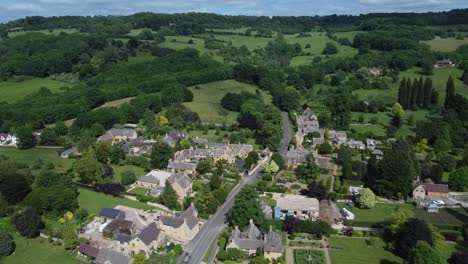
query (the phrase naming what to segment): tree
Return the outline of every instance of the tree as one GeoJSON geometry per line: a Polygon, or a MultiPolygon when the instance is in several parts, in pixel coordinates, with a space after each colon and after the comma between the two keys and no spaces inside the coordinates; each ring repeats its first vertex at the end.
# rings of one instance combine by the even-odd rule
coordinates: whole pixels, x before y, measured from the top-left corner
{"type": "Polygon", "coordinates": [[[281,108],[285,111],[289,111],[297,109],[300,103],[301,96],[300,95],[298,91],[293,87],[287,87],[285,91],[281,100],[281,108]]]}
{"type": "Polygon", "coordinates": [[[264,167],[265,172],[267,173],[274,174],[278,172],[279,171],[279,167],[274,160],[269,161],[271,162],[265,164],[264,167]]]}
{"type": "Polygon", "coordinates": [[[0,232],[0,257],[4,256],[8,256],[14,252],[16,247],[15,243],[11,235],[5,232],[1,231],[0,232]]]}
{"type": "Polygon", "coordinates": [[[25,126],[17,129],[16,133],[17,133],[18,142],[17,147],[20,149],[26,149],[31,148],[35,146],[35,143],[33,135],[33,130],[32,126],[25,126]]]}
{"type": "Polygon", "coordinates": [[[161,203],[167,207],[173,210],[179,210],[181,209],[181,205],[178,201],[179,198],[177,194],[170,183],[166,180],[164,192],[161,194],[160,199],[161,203]]]}
{"type": "Polygon", "coordinates": [[[146,264],[146,256],[144,254],[138,253],[140,254],[136,254],[133,259],[133,264],[146,264]]]}
{"type": "Polygon", "coordinates": [[[99,162],[103,163],[107,163],[111,153],[111,144],[105,141],[102,141],[98,143],[96,147],[96,158],[99,162]]]}
{"type": "MultiPolygon", "coordinates": [[[[282,156],[277,152],[273,153],[272,157],[272,161],[273,161],[278,165],[279,169],[284,169],[286,165],[284,160],[282,156]]],[[[468,154],[468,151],[467,152],[468,154]]]]}
{"type": "Polygon", "coordinates": [[[351,179],[353,173],[352,172],[352,167],[351,162],[347,162],[342,165],[342,173],[341,177],[344,179],[351,179]]]}
{"type": "Polygon", "coordinates": [[[283,230],[287,232],[289,234],[295,233],[299,227],[299,226],[301,222],[298,218],[292,215],[286,215],[286,216],[283,223],[283,230]]]}
{"type": "Polygon", "coordinates": [[[312,197],[317,199],[320,200],[326,199],[328,194],[327,189],[321,182],[317,182],[315,181],[308,184],[307,189],[306,189],[300,192],[308,196],[308,197],[312,197]]]}
{"type": "Polygon", "coordinates": [[[36,210],[28,209],[27,210],[19,213],[14,217],[14,224],[17,231],[24,237],[29,238],[33,238],[38,236],[40,231],[44,226],[41,216],[38,214],[36,210]]]}
{"type": "Polygon", "coordinates": [[[403,258],[408,258],[412,252],[416,245],[418,241],[424,241],[432,246],[434,245],[431,231],[425,221],[413,218],[410,218],[406,223],[402,225],[396,236],[395,246],[395,250],[396,254],[403,258]]]}
{"type": "Polygon", "coordinates": [[[79,244],[75,226],[73,223],[74,219],[73,218],[73,214],[69,212],[69,214],[66,214],[64,218],[63,227],[63,240],[65,249],[72,250],[70,249],[75,249],[78,245],[79,244]]]}
{"type": "Polygon", "coordinates": [[[449,76],[448,80],[446,84],[446,95],[444,105],[445,109],[449,109],[453,107],[453,104],[455,100],[455,88],[454,81],[452,77],[453,76],[449,76]]]}
{"type": "Polygon", "coordinates": [[[448,139],[445,138],[437,138],[434,143],[433,146],[434,152],[439,156],[449,152],[450,151],[452,147],[452,144],[449,137],[448,139]]]}
{"type": "Polygon", "coordinates": [[[174,153],[174,149],[166,143],[162,141],[160,141],[153,145],[151,152],[150,158],[151,158],[150,162],[153,168],[161,169],[165,169],[167,167],[168,163],[168,162],[172,157],[174,153]]]}
{"type": "Polygon", "coordinates": [[[413,181],[416,175],[419,175],[419,164],[411,147],[405,139],[400,138],[392,145],[391,149],[387,150],[383,159],[380,163],[381,177],[390,183],[392,187],[390,191],[396,196],[398,192],[406,196],[413,190],[413,181]]]}
{"type": "Polygon", "coordinates": [[[454,191],[458,191],[462,192],[465,188],[468,188],[468,167],[462,167],[450,173],[449,178],[448,184],[450,189],[454,191]]]}
{"type": "Polygon", "coordinates": [[[431,105],[431,97],[433,90],[432,85],[432,81],[430,78],[426,78],[425,82],[424,83],[424,92],[423,105],[426,109],[427,108],[431,105]]]}
{"type": "Polygon", "coordinates": [[[426,242],[424,241],[417,241],[416,245],[413,252],[411,254],[409,261],[409,263],[414,264],[445,264],[446,262],[442,257],[439,252],[426,242]]]}
{"type": "Polygon", "coordinates": [[[327,46],[323,49],[322,54],[326,55],[330,55],[338,53],[338,49],[336,45],[335,44],[331,42],[327,42],[326,45],[327,46]]]}
{"type": "Polygon", "coordinates": [[[404,111],[402,107],[399,103],[395,103],[392,107],[392,125],[397,126],[395,127],[400,127],[401,119],[402,119],[404,115],[404,111]]]}
{"type": "Polygon", "coordinates": [[[114,183],[104,183],[100,184],[96,184],[93,186],[93,190],[96,192],[100,192],[105,194],[114,196],[118,197],[123,196],[121,195],[125,193],[125,188],[122,184],[114,183]]]}
{"type": "Polygon", "coordinates": [[[191,141],[188,139],[184,139],[179,142],[178,143],[179,149],[189,149],[192,145],[191,141]]]}
{"type": "Polygon", "coordinates": [[[333,150],[333,147],[327,142],[322,143],[324,144],[319,145],[318,150],[319,153],[322,154],[331,154],[333,150]]]}
{"type": "Polygon", "coordinates": [[[121,173],[121,184],[124,185],[128,185],[133,184],[136,180],[136,176],[134,172],[129,170],[126,170],[121,173]]]}
{"type": "Polygon", "coordinates": [[[40,140],[39,142],[41,146],[42,145],[47,146],[60,144],[58,142],[58,137],[54,129],[46,128],[42,130],[40,140]]]}
{"type": "Polygon", "coordinates": [[[376,198],[373,192],[368,188],[364,188],[359,194],[356,198],[357,205],[361,208],[373,208],[375,204],[376,200],[376,198]]]}
{"type": "Polygon", "coordinates": [[[57,121],[54,127],[54,130],[57,135],[62,136],[66,135],[68,132],[68,128],[63,121],[57,121]]]}
{"type": "Polygon", "coordinates": [[[126,158],[126,154],[121,144],[115,144],[111,146],[111,148],[109,156],[109,160],[111,164],[118,164],[121,160],[125,160],[126,158]]]}
{"type": "Polygon", "coordinates": [[[220,188],[222,184],[222,181],[218,173],[216,173],[211,177],[210,182],[210,186],[212,190],[216,190],[220,188]]]}
{"type": "Polygon", "coordinates": [[[454,252],[450,257],[448,260],[448,264],[468,264],[468,252],[454,252]]]}
{"type": "Polygon", "coordinates": [[[339,94],[334,94],[328,98],[327,103],[330,109],[331,114],[334,124],[334,128],[341,130],[348,130],[352,119],[351,116],[351,94],[345,93],[337,93],[339,94]]]}
{"type": "Polygon", "coordinates": [[[248,154],[248,155],[245,160],[246,164],[246,168],[249,169],[258,162],[259,159],[258,154],[256,151],[250,151],[248,154]]]}
{"type": "Polygon", "coordinates": [[[212,160],[210,160],[206,159],[208,160],[203,160],[198,163],[196,169],[197,173],[204,175],[205,174],[209,172],[213,169],[213,165],[212,160]]]}
{"type": "Polygon", "coordinates": [[[160,116],[159,117],[159,126],[162,127],[168,124],[169,122],[168,118],[162,115],[160,116]]]}
{"type": "Polygon", "coordinates": [[[439,165],[447,172],[453,171],[456,168],[457,162],[456,158],[452,155],[445,155],[439,158],[439,165]]]}
{"type": "Polygon", "coordinates": [[[91,184],[97,182],[102,179],[103,171],[102,165],[94,158],[94,152],[90,147],[87,152],[83,156],[82,158],[78,160],[73,164],[73,168],[74,172],[78,174],[81,182],[87,184],[91,184]]]}
{"type": "Polygon", "coordinates": [[[315,181],[320,173],[320,169],[314,160],[313,154],[308,154],[306,157],[306,162],[303,164],[298,165],[295,171],[295,172],[300,179],[303,179],[311,181],[315,181]]]}
{"type": "Polygon", "coordinates": [[[29,194],[31,190],[30,183],[28,179],[23,172],[19,171],[17,165],[13,162],[7,159],[0,158],[0,192],[8,204],[14,205],[20,202],[29,194]]]}
{"type": "Polygon", "coordinates": [[[250,219],[258,226],[262,226],[264,222],[264,214],[259,204],[258,199],[258,194],[253,186],[248,185],[243,188],[234,199],[234,204],[228,214],[228,220],[231,225],[234,226],[236,225],[242,228],[248,224],[250,219]]]}

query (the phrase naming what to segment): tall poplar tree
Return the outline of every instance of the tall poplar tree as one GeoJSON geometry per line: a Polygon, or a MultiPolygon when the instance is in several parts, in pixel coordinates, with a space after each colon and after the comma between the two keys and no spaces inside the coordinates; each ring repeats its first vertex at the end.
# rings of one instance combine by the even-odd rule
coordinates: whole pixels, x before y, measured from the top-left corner
{"type": "Polygon", "coordinates": [[[431,105],[432,85],[432,81],[430,78],[426,78],[424,84],[424,94],[423,105],[426,109],[427,108],[431,105]]]}
{"type": "Polygon", "coordinates": [[[417,100],[417,104],[419,107],[423,107],[424,103],[424,82],[422,77],[421,76],[418,82],[418,91],[417,100]]]}
{"type": "Polygon", "coordinates": [[[446,95],[444,105],[445,109],[447,109],[451,108],[452,104],[451,103],[453,102],[455,95],[455,90],[454,81],[451,75],[449,78],[446,85],[446,95]]]}

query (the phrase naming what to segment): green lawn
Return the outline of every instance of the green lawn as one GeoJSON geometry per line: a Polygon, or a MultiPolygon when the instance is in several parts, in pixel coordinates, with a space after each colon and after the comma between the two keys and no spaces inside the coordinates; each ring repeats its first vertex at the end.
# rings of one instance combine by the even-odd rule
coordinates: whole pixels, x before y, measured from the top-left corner
{"type": "Polygon", "coordinates": [[[133,171],[137,179],[140,177],[144,176],[146,173],[143,168],[131,165],[120,166],[116,165],[112,165],[114,172],[113,182],[115,182],[120,183],[121,177],[122,172],[127,171],[133,171]]]}
{"type": "Polygon", "coordinates": [[[324,254],[322,251],[314,250],[295,249],[294,252],[294,260],[295,264],[306,264],[310,263],[317,264],[325,264],[326,262],[324,254]],[[308,261],[308,256],[312,256],[312,262],[308,261]]]}
{"type": "MultiPolygon", "coordinates": [[[[419,74],[420,70],[419,68],[413,68],[406,71],[400,72],[399,79],[400,80],[405,77],[413,79],[414,78],[418,78],[422,76],[423,78],[428,77],[432,79],[434,89],[439,92],[439,105],[443,104],[445,97],[445,91],[446,83],[450,75],[454,78],[456,92],[461,94],[466,97],[468,97],[468,85],[463,84],[463,83],[459,78],[463,73],[463,71],[459,69],[454,67],[448,68],[441,68],[433,70],[433,75],[429,76],[424,76],[419,74]]],[[[387,104],[392,105],[397,99],[398,90],[399,86],[399,80],[397,83],[393,83],[389,89],[373,89],[367,90],[361,89],[353,91],[353,95],[357,95],[361,100],[368,100],[377,99],[387,104]]]]}
{"type": "Polygon", "coordinates": [[[367,125],[363,126],[357,125],[351,125],[351,129],[355,130],[357,134],[358,133],[361,134],[363,133],[370,132],[374,134],[375,136],[382,137],[386,135],[386,130],[382,126],[376,125],[367,125]]]}
{"type": "Polygon", "coordinates": [[[55,169],[61,171],[65,171],[71,167],[74,161],[73,159],[62,159],[59,155],[60,149],[45,149],[35,148],[23,150],[19,150],[15,148],[0,148],[0,155],[4,155],[9,157],[13,160],[31,166],[37,162],[39,158],[42,160],[44,165],[51,162],[55,165],[55,169]]]}
{"type": "Polygon", "coordinates": [[[140,195],[147,195],[149,189],[140,187],[137,187],[133,189],[129,192],[128,192],[129,194],[140,195]]]}
{"type": "Polygon", "coordinates": [[[202,131],[198,130],[194,130],[187,133],[189,133],[189,134],[192,138],[197,137],[206,139],[211,142],[221,142],[223,139],[223,135],[227,132],[225,131],[220,131],[220,135],[216,135],[216,130],[208,130],[206,133],[206,134],[202,131]]]}
{"type": "Polygon", "coordinates": [[[16,249],[15,254],[2,259],[0,259],[0,263],[5,264],[29,264],[50,263],[71,264],[75,264],[84,263],[79,260],[73,255],[69,255],[63,246],[53,246],[45,239],[38,238],[34,239],[27,239],[15,234],[13,234],[16,245],[16,249]]]}
{"type": "Polygon", "coordinates": [[[98,107],[96,109],[104,108],[109,107],[117,107],[121,105],[121,104],[128,103],[133,99],[136,97],[126,97],[128,98],[124,98],[112,101],[109,101],[98,107]]]}
{"type": "Polygon", "coordinates": [[[65,86],[69,85],[69,84],[45,78],[31,78],[31,79],[19,81],[4,81],[0,82],[0,92],[2,95],[0,98],[0,102],[6,102],[10,103],[15,102],[21,99],[30,94],[37,92],[41,87],[45,87],[50,89],[51,91],[55,92],[59,91],[59,88],[65,86]]]}
{"type": "MultiPolygon", "coordinates": [[[[138,28],[140,29],[135,29],[129,30],[131,31],[127,34],[126,35],[131,37],[135,37],[139,35],[143,30],[148,29],[150,28],[138,28]]],[[[155,33],[157,32],[153,31],[151,32],[155,33]]]]}
{"type": "Polygon", "coordinates": [[[436,225],[463,225],[464,223],[468,223],[468,208],[454,208],[440,209],[438,213],[430,213],[420,208],[416,208],[414,212],[415,217],[426,221],[429,223],[436,225]]]}
{"type": "Polygon", "coordinates": [[[248,49],[252,51],[258,48],[262,48],[266,46],[268,42],[274,40],[274,38],[254,37],[254,36],[232,35],[223,35],[208,33],[206,33],[201,36],[207,37],[209,36],[213,36],[217,39],[225,41],[227,43],[231,43],[235,47],[240,47],[245,45],[248,49]]]}
{"type": "Polygon", "coordinates": [[[341,237],[330,237],[329,240],[331,249],[329,251],[332,264],[360,264],[364,263],[368,264],[395,263],[403,263],[403,260],[391,252],[384,249],[385,243],[380,238],[368,238],[376,240],[374,245],[367,245],[366,240],[368,239],[341,237]],[[332,248],[337,247],[338,249],[332,248]]]}
{"type": "Polygon", "coordinates": [[[186,36],[167,36],[165,37],[166,41],[163,43],[159,44],[159,46],[173,49],[178,50],[188,48],[193,48],[197,49],[200,53],[200,54],[204,54],[208,55],[212,57],[216,60],[222,62],[224,61],[222,57],[216,55],[217,50],[210,50],[205,48],[204,45],[205,42],[204,39],[188,37],[186,36]],[[188,44],[188,40],[192,40],[194,44],[188,44]]]}
{"type": "Polygon", "coordinates": [[[434,39],[426,41],[422,41],[422,43],[424,43],[430,46],[431,50],[445,52],[450,52],[454,51],[460,46],[464,44],[468,44],[468,38],[466,38],[462,40],[454,38],[441,38],[437,36],[434,39]]]}
{"type": "MultiPolygon", "coordinates": [[[[207,122],[220,123],[224,122],[227,124],[231,124],[236,121],[238,113],[226,110],[220,104],[222,98],[227,92],[238,93],[245,91],[255,94],[257,88],[256,86],[243,83],[232,80],[225,80],[198,85],[193,87],[189,87],[190,91],[192,91],[194,95],[193,101],[185,103],[183,104],[193,111],[198,113],[202,122],[207,122]]],[[[271,96],[262,91],[263,96],[266,102],[271,102],[271,96]]]]}
{"type": "Polygon", "coordinates": [[[147,210],[155,208],[144,203],[138,201],[134,201],[123,198],[115,197],[92,191],[81,189],[79,189],[79,193],[78,200],[80,208],[83,208],[87,210],[92,214],[97,215],[102,208],[107,207],[113,208],[118,205],[120,205],[147,210]]]}
{"type": "Polygon", "coordinates": [[[331,33],[335,36],[339,38],[347,38],[352,42],[356,34],[360,33],[364,33],[364,31],[347,31],[345,32],[337,32],[331,33]]]}
{"type": "Polygon", "coordinates": [[[372,209],[362,209],[354,207],[350,209],[345,203],[338,203],[338,206],[340,209],[344,207],[350,211],[355,214],[355,220],[352,221],[352,225],[357,226],[367,227],[376,226],[380,226],[391,219],[391,215],[396,211],[403,206],[409,209],[413,209],[413,207],[408,205],[400,204],[376,203],[372,209]]]}

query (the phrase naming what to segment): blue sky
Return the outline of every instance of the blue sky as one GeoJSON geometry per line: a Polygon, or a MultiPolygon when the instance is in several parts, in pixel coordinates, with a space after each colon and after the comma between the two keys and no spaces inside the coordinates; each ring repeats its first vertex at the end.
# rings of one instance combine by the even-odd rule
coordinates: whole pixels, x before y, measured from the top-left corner
{"type": "Polygon", "coordinates": [[[196,12],[208,12],[233,15],[239,14],[246,15],[285,15],[289,16],[310,15],[349,14],[361,14],[375,12],[419,12],[448,10],[458,8],[468,8],[468,0],[327,0],[323,1],[315,0],[163,0],[45,0],[0,0],[0,23],[26,16],[38,15],[45,16],[72,15],[125,15],[145,11],[165,13],[196,12]]]}

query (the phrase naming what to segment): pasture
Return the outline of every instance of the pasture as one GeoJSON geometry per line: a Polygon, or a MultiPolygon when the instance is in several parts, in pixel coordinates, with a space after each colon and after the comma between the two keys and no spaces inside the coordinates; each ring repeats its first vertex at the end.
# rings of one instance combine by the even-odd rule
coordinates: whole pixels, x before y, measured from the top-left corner
{"type": "Polygon", "coordinates": [[[468,38],[463,39],[449,38],[441,38],[437,36],[434,39],[420,42],[430,46],[431,50],[445,52],[450,52],[454,51],[460,46],[464,44],[468,44],[468,38]]]}
{"type": "MultiPolygon", "coordinates": [[[[193,101],[184,103],[183,104],[199,115],[202,122],[217,123],[221,123],[232,124],[236,119],[238,114],[237,112],[229,111],[223,108],[220,103],[223,96],[229,92],[234,93],[240,93],[243,91],[249,92],[255,94],[257,88],[256,86],[243,83],[232,80],[227,80],[223,81],[220,81],[208,83],[191,87],[188,89],[193,92],[194,96],[193,101]]],[[[261,91],[266,102],[271,102],[271,96],[265,92],[261,91]]]]}
{"type": "Polygon", "coordinates": [[[33,32],[46,34],[49,35],[58,35],[61,33],[65,33],[69,34],[76,33],[80,33],[78,29],[49,29],[51,30],[46,30],[28,31],[20,31],[10,32],[8,33],[8,37],[12,38],[15,37],[29,33],[33,32]]]}
{"type": "Polygon", "coordinates": [[[4,102],[13,103],[23,98],[28,95],[32,94],[40,90],[41,87],[45,87],[49,89],[53,92],[61,91],[60,90],[61,87],[69,85],[69,84],[45,78],[33,78],[19,81],[0,81],[0,92],[2,95],[0,98],[0,102],[4,102]]]}
{"type": "Polygon", "coordinates": [[[179,50],[187,48],[192,48],[196,49],[203,55],[207,55],[218,61],[223,62],[223,58],[217,55],[216,54],[217,50],[210,50],[205,48],[205,40],[203,39],[184,36],[166,36],[166,41],[158,45],[161,47],[171,48],[172,49],[179,50]],[[194,44],[191,44],[187,43],[192,39],[193,43],[194,44]]]}
{"type": "MultiPolygon", "coordinates": [[[[39,163],[39,160],[43,164],[43,168],[47,163],[54,163],[55,169],[61,172],[64,172],[69,169],[72,165],[74,161],[73,159],[64,159],[60,158],[59,154],[63,149],[49,149],[35,148],[23,150],[20,150],[16,148],[2,147],[0,150],[0,154],[8,157],[17,162],[25,164],[31,167],[34,165],[39,163]]],[[[39,172],[42,168],[38,169],[33,169],[33,172],[39,172]]]]}
{"type": "Polygon", "coordinates": [[[332,264],[359,264],[363,263],[370,264],[393,263],[403,263],[403,260],[389,251],[385,249],[385,244],[383,240],[379,238],[368,238],[368,239],[344,237],[330,237],[329,240],[330,244],[330,248],[329,252],[332,264]],[[366,242],[368,240],[374,240],[373,244],[366,242]]]}

